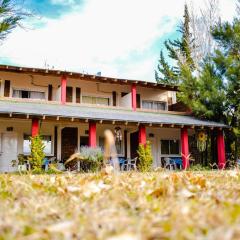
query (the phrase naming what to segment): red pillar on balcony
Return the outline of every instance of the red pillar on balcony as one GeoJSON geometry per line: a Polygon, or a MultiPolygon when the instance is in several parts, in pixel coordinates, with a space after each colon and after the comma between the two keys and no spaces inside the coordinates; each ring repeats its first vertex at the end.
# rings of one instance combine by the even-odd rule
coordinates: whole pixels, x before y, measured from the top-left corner
{"type": "Polygon", "coordinates": [[[66,76],[62,76],[61,79],[61,103],[64,104],[66,103],[66,92],[67,82],[67,78],[66,76]]]}
{"type": "Polygon", "coordinates": [[[39,119],[35,118],[33,118],[32,121],[32,127],[31,131],[32,137],[34,137],[38,135],[39,133],[39,119]]]}
{"type": "Polygon", "coordinates": [[[136,95],[137,95],[136,90],[136,84],[132,84],[131,92],[132,100],[132,107],[133,111],[136,111],[137,106],[137,102],[136,95]]]}
{"type": "Polygon", "coordinates": [[[217,144],[218,160],[218,168],[220,169],[224,169],[226,164],[225,149],[224,135],[222,130],[218,130],[217,139],[217,144]]]}
{"type": "Polygon", "coordinates": [[[146,145],[146,127],[144,125],[140,125],[139,128],[139,144],[146,145]]]}
{"type": "Polygon", "coordinates": [[[94,122],[89,122],[89,147],[96,147],[96,123],[94,122]]]}
{"type": "Polygon", "coordinates": [[[185,127],[181,129],[181,152],[183,165],[183,169],[187,169],[189,166],[189,151],[188,134],[188,129],[185,127]]]}

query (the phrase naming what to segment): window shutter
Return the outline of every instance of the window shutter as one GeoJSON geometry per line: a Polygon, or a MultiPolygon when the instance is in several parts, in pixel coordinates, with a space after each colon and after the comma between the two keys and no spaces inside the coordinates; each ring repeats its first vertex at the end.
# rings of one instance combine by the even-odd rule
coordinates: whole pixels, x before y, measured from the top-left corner
{"type": "Polygon", "coordinates": [[[81,103],[81,88],[76,87],[76,103],[81,103]]]}
{"type": "Polygon", "coordinates": [[[137,94],[136,96],[137,100],[136,98],[137,102],[137,108],[140,108],[141,106],[141,99],[140,94],[137,94]]]}
{"type": "Polygon", "coordinates": [[[10,80],[5,80],[4,89],[4,97],[10,97],[10,80]]]}
{"type": "Polygon", "coordinates": [[[52,86],[53,85],[48,85],[48,101],[52,101],[52,88],[53,90],[52,86]]]}
{"type": "Polygon", "coordinates": [[[73,96],[73,88],[71,87],[67,87],[66,90],[67,91],[66,94],[66,102],[72,102],[73,96]]]}
{"type": "Polygon", "coordinates": [[[113,106],[116,106],[117,104],[117,94],[115,90],[114,92],[113,90],[112,95],[113,106]]]}

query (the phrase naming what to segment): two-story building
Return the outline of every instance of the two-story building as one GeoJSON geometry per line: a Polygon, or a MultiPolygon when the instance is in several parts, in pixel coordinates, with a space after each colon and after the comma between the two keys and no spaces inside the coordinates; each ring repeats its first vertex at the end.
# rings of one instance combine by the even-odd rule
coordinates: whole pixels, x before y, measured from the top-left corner
{"type": "Polygon", "coordinates": [[[63,161],[76,151],[79,151],[80,147],[86,145],[93,146],[103,146],[103,134],[105,129],[110,129],[117,135],[116,144],[118,155],[128,158],[135,157],[139,143],[145,144],[147,140],[151,141],[155,167],[161,166],[163,157],[183,157],[183,167],[188,167],[189,145],[189,137],[193,136],[199,129],[218,129],[217,143],[218,147],[218,164],[221,169],[225,164],[225,154],[223,130],[226,126],[220,123],[204,121],[195,118],[185,111],[180,111],[176,99],[177,86],[169,86],[151,82],[137,81],[99,76],[67,71],[0,65],[0,172],[14,171],[11,165],[12,160],[17,159],[17,155],[21,153],[26,155],[30,153],[30,145],[29,136],[42,135],[45,146],[45,152],[47,156],[54,156],[58,159],[63,161]]]}

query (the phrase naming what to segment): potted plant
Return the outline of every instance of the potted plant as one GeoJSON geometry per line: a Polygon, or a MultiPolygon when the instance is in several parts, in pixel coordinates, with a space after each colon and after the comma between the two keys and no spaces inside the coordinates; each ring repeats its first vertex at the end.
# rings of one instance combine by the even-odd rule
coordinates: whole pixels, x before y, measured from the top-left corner
{"type": "Polygon", "coordinates": [[[27,171],[27,167],[26,158],[24,155],[25,154],[19,154],[17,157],[19,158],[16,160],[12,160],[12,167],[16,167],[18,171],[27,171]]]}

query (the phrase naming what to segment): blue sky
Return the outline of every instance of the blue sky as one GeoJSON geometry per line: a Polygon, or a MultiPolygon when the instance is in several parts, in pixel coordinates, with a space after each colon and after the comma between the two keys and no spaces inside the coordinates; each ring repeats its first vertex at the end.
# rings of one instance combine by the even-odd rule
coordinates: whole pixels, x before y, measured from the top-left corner
{"type": "MultiPolygon", "coordinates": [[[[165,39],[169,38],[173,39],[177,37],[176,29],[182,17],[184,4],[187,0],[72,0],[53,0],[47,1],[25,0],[25,7],[30,9],[35,13],[35,17],[27,20],[25,24],[26,29],[16,29],[0,47],[1,54],[0,62],[3,63],[35,67],[44,67],[67,70],[85,72],[92,74],[102,71],[102,75],[123,78],[150,80],[154,80],[154,71],[156,67],[160,51],[163,47],[163,43],[165,39]]],[[[235,0],[219,0],[223,19],[231,19],[234,14],[235,0]]],[[[204,1],[192,0],[198,7],[204,7],[204,1]]]]}

